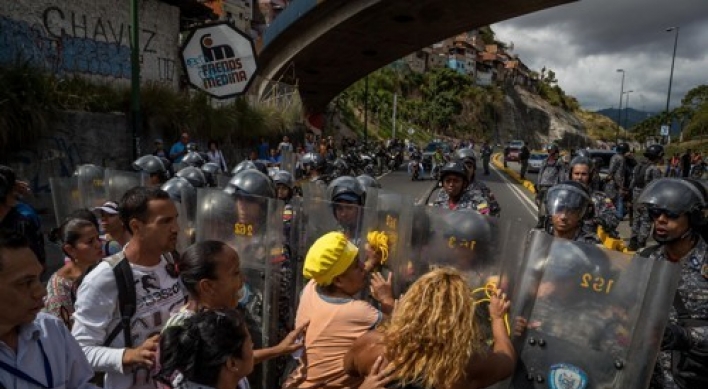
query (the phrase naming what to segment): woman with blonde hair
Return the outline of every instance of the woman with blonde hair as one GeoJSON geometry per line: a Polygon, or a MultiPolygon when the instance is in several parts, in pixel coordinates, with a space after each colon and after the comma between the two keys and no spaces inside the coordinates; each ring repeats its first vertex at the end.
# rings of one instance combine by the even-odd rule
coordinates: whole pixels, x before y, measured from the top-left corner
{"type": "Polygon", "coordinates": [[[344,360],[345,371],[354,376],[367,376],[378,358],[383,358],[388,364],[393,388],[455,389],[460,388],[471,389],[487,387],[513,374],[516,355],[508,335],[504,320],[504,316],[510,305],[504,293],[498,291],[490,298],[489,309],[494,345],[489,347],[482,331],[479,315],[475,315],[476,303],[471,289],[459,271],[451,268],[438,268],[424,275],[411,286],[396,307],[389,322],[359,338],[354,344],[344,360]]]}

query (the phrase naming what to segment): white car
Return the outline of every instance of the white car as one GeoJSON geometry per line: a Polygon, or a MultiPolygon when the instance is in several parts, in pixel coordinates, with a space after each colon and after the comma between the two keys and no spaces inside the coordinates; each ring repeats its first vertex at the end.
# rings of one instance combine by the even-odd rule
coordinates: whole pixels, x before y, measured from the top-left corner
{"type": "Polygon", "coordinates": [[[541,166],[548,156],[548,154],[544,153],[532,153],[530,156],[528,164],[528,169],[527,167],[528,172],[532,172],[536,173],[540,171],[541,166]]]}

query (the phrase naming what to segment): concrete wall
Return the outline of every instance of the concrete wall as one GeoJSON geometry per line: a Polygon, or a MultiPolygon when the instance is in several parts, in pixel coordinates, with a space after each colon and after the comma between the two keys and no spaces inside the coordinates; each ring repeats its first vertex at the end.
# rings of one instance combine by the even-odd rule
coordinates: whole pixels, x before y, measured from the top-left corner
{"type": "MultiPolygon", "coordinates": [[[[130,55],[130,1],[124,0],[1,0],[0,5],[0,63],[12,63],[18,59],[28,60],[33,64],[51,71],[59,75],[78,74],[101,80],[115,81],[128,84],[131,76],[130,55]]],[[[179,25],[179,8],[155,0],[140,0],[140,34],[141,76],[143,81],[157,81],[169,84],[176,88],[178,84],[179,49],[178,45],[179,25]]]]}
{"type": "Polygon", "coordinates": [[[4,156],[0,162],[11,166],[21,178],[29,181],[35,194],[49,193],[49,177],[67,177],[72,175],[77,166],[86,163],[91,163],[108,167],[126,169],[130,167],[132,154],[127,117],[122,114],[101,114],[81,112],[60,112],[54,121],[49,136],[41,139],[34,145],[19,145],[18,151],[4,156]]]}

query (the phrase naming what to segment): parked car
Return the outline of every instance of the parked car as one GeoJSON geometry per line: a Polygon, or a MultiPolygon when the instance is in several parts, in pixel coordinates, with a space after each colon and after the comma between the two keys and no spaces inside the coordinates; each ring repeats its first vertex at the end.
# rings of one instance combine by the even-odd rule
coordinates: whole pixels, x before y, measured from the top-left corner
{"type": "Polygon", "coordinates": [[[538,173],[542,165],[548,156],[547,152],[545,153],[534,152],[530,155],[527,172],[538,173]]]}
{"type": "Polygon", "coordinates": [[[513,140],[508,143],[508,154],[506,154],[506,161],[519,162],[519,158],[521,150],[524,145],[524,141],[518,140],[513,140]]]}

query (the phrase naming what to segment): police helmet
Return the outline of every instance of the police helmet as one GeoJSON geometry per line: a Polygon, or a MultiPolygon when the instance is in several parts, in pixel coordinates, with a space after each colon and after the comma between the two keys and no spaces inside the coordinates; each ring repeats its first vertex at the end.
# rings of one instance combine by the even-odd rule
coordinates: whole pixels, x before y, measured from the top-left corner
{"type": "Polygon", "coordinates": [[[638,199],[638,203],[650,207],[655,207],[679,214],[687,213],[689,216],[690,223],[692,227],[700,227],[705,225],[707,220],[706,210],[708,209],[708,202],[705,187],[699,182],[695,180],[675,178],[660,178],[649,183],[642,192],[638,199]]]}
{"type": "Polygon", "coordinates": [[[212,162],[208,162],[201,166],[202,173],[203,171],[207,180],[207,186],[212,187],[217,187],[217,180],[216,176],[220,171],[220,166],[212,162]]]}
{"type": "Polygon", "coordinates": [[[454,161],[446,163],[441,169],[440,174],[441,181],[444,180],[445,176],[452,174],[462,177],[465,182],[469,182],[469,171],[466,165],[461,161],[454,161]]]}
{"type": "Polygon", "coordinates": [[[657,144],[653,144],[648,147],[643,153],[645,157],[653,161],[663,158],[664,154],[664,147],[661,145],[657,144]]]}
{"type": "Polygon", "coordinates": [[[104,168],[93,164],[85,164],[78,166],[74,174],[76,176],[83,180],[104,180],[104,168]]]}
{"type": "Polygon", "coordinates": [[[576,157],[581,157],[586,158],[590,160],[592,159],[592,156],[589,150],[585,149],[580,149],[576,151],[576,157]]]}
{"type": "Polygon", "coordinates": [[[262,161],[257,161],[245,160],[236,165],[232,171],[232,175],[235,175],[243,171],[251,169],[259,171],[268,177],[268,170],[266,165],[262,161]]]}
{"type": "Polygon", "coordinates": [[[457,150],[456,149],[454,156],[455,159],[465,162],[465,161],[470,160],[476,165],[476,155],[473,149],[467,148],[461,148],[457,150]]]}
{"type": "Polygon", "coordinates": [[[235,195],[240,194],[265,197],[270,198],[275,198],[275,190],[272,182],[270,178],[258,170],[248,169],[249,170],[244,170],[234,175],[227,185],[224,191],[230,195],[235,195]]]}
{"type": "Polygon", "coordinates": [[[494,237],[492,223],[490,219],[473,210],[467,209],[448,212],[443,218],[444,224],[442,237],[446,240],[447,247],[451,248],[460,247],[471,249],[476,255],[474,260],[483,261],[491,260],[491,251],[494,237]]]}
{"type": "Polygon", "coordinates": [[[189,151],[183,158],[181,162],[185,165],[195,167],[201,167],[206,161],[201,154],[195,151],[189,151]]]}
{"type": "Polygon", "coordinates": [[[162,159],[153,155],[146,155],[139,158],[132,163],[133,169],[137,171],[141,171],[151,175],[156,174],[163,174],[168,175],[168,168],[162,160],[162,159]]]}
{"type": "Polygon", "coordinates": [[[273,175],[272,179],[274,184],[276,185],[280,184],[292,189],[294,188],[295,182],[294,178],[290,172],[283,170],[279,170],[273,175]]]}
{"type": "Polygon", "coordinates": [[[182,169],[176,173],[176,176],[186,179],[193,187],[197,188],[201,188],[207,186],[207,180],[206,176],[202,170],[197,167],[189,166],[182,169]]]}
{"type": "Polygon", "coordinates": [[[359,205],[364,205],[366,197],[365,189],[356,178],[349,176],[343,176],[337,178],[330,183],[328,187],[328,197],[332,202],[343,201],[347,201],[356,203],[359,205]]]}
{"type": "Polygon", "coordinates": [[[559,151],[559,147],[555,144],[550,144],[546,147],[546,151],[549,153],[558,153],[559,151]]]}
{"type": "Polygon", "coordinates": [[[318,153],[311,152],[304,155],[301,162],[302,162],[303,166],[308,167],[315,170],[320,172],[324,172],[326,165],[326,161],[324,157],[318,153]]]}
{"type": "Polygon", "coordinates": [[[573,181],[565,181],[550,188],[547,193],[546,202],[547,211],[549,215],[554,215],[569,210],[579,212],[582,220],[592,203],[590,195],[585,187],[580,183],[573,181]]]}
{"type": "Polygon", "coordinates": [[[184,197],[189,196],[193,196],[193,198],[196,198],[196,189],[190,183],[187,179],[180,177],[173,177],[162,185],[161,189],[168,193],[170,197],[173,202],[182,203],[184,197]]]}
{"type": "Polygon", "coordinates": [[[620,154],[625,154],[630,151],[630,147],[628,143],[624,142],[620,142],[616,147],[616,152],[620,154]]]}
{"type": "Polygon", "coordinates": [[[187,144],[186,149],[189,152],[194,152],[198,151],[198,145],[195,143],[191,142],[187,144]]]}
{"type": "Polygon", "coordinates": [[[365,188],[380,188],[382,187],[378,180],[370,175],[366,174],[362,174],[355,178],[359,181],[359,183],[365,188]]]}

